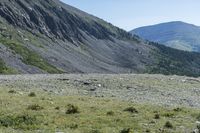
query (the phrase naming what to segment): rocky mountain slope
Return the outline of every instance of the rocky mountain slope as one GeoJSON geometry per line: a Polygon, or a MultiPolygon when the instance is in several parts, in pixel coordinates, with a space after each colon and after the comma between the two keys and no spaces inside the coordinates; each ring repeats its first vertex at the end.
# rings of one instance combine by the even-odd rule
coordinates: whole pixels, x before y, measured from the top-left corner
{"type": "Polygon", "coordinates": [[[170,47],[188,51],[191,51],[200,52],[200,28],[197,26],[190,24],[177,21],[179,22],[174,22],[164,23],[156,25],[143,27],[132,30],[131,33],[136,34],[145,39],[163,44],[170,47]]]}
{"type": "Polygon", "coordinates": [[[194,76],[198,76],[200,72],[200,55],[196,53],[183,52],[158,45],[154,43],[143,40],[96,17],[88,14],[61,2],[57,0],[16,0],[12,1],[4,0],[0,0],[0,61],[1,65],[0,69],[0,73],[128,73],[132,72],[137,73],[153,73],[174,74],[194,76]]]}

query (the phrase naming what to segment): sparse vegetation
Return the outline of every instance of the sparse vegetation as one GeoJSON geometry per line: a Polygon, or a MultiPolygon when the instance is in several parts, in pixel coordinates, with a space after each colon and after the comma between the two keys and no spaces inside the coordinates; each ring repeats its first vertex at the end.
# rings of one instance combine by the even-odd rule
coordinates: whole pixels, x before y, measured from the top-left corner
{"type": "Polygon", "coordinates": [[[189,108],[187,114],[181,114],[182,117],[166,118],[159,117],[152,112],[159,110],[160,114],[165,114],[166,109],[155,106],[149,105],[144,105],[122,102],[115,100],[109,100],[102,98],[77,97],[75,96],[62,96],[50,95],[46,92],[37,93],[37,97],[32,99],[27,97],[28,94],[24,92],[23,95],[14,95],[10,98],[6,97],[10,94],[5,89],[0,89],[1,100],[11,103],[6,106],[0,102],[1,107],[0,110],[0,126],[5,127],[2,131],[7,132],[11,131],[9,127],[14,127],[17,133],[18,129],[23,130],[35,130],[38,128],[44,132],[48,132],[55,131],[56,127],[60,129],[60,131],[65,131],[71,133],[77,131],[90,132],[111,133],[109,132],[118,133],[143,132],[151,131],[153,132],[160,128],[160,125],[164,123],[167,119],[169,121],[173,120],[174,124],[167,122],[164,126],[166,130],[170,129],[171,130],[178,125],[181,124],[188,128],[192,130],[192,124],[187,124],[196,120],[196,117],[192,117],[191,115],[193,111],[189,108]],[[153,115],[159,119],[156,123],[148,125],[148,128],[139,124],[140,123],[144,123],[151,119],[153,115]],[[136,109],[141,111],[133,117],[128,114],[121,109],[123,108],[132,114],[138,112],[136,109]],[[63,105],[69,101],[71,102],[66,109],[63,105]],[[191,121],[188,121],[187,117],[190,117],[191,121]],[[45,97],[45,100],[41,100],[42,97],[45,97]],[[106,111],[111,109],[116,111],[106,111]],[[78,114],[78,116],[69,114],[78,114]],[[25,116],[21,115],[16,114],[25,114],[25,116]],[[91,106],[95,108],[91,110],[91,106]],[[108,117],[113,115],[116,117],[108,117]],[[52,103],[55,103],[55,106],[52,105],[52,103]],[[51,99],[47,98],[51,96],[51,99]],[[28,104],[30,106],[24,106],[28,104]],[[92,130],[91,127],[94,129],[96,130],[92,130]],[[130,127],[131,129],[125,127],[130,127]],[[16,102],[9,102],[14,101],[16,102]]]}
{"type": "Polygon", "coordinates": [[[3,60],[1,58],[0,60],[0,73],[3,74],[17,74],[17,71],[7,66],[3,60]]]}
{"type": "MultiPolygon", "coordinates": [[[[18,55],[22,56],[22,61],[26,64],[30,65],[35,66],[49,73],[62,73],[62,71],[57,69],[57,68],[51,65],[43,59],[40,55],[33,51],[32,51],[18,42],[13,40],[4,39],[0,38],[0,43],[1,43],[10,49],[17,54],[20,54],[18,55]]],[[[0,71],[0,72],[1,73],[8,73],[12,72],[9,68],[5,67],[5,65],[4,64],[2,68],[0,67],[0,70],[1,70],[2,69],[2,72],[0,71]]],[[[3,62],[1,61],[0,61],[1,64],[3,62]]]]}
{"type": "MultiPolygon", "coordinates": [[[[129,78],[124,78],[126,80],[126,84],[122,79],[117,80],[111,76],[112,82],[101,81],[96,77],[83,78],[78,81],[73,78],[61,76],[68,79],[68,83],[58,80],[56,76],[54,81],[52,77],[48,80],[42,81],[43,77],[37,78],[30,77],[33,79],[38,79],[32,81],[24,80],[23,76],[19,75],[19,80],[14,79],[16,76],[10,76],[14,80],[10,83],[10,79],[6,75],[5,79],[0,77],[1,82],[0,87],[0,132],[6,133],[13,132],[11,133],[26,132],[52,132],[83,133],[113,133],[130,132],[128,133],[163,132],[170,133],[183,132],[183,128],[179,128],[181,125],[186,131],[191,132],[196,128],[199,113],[199,109],[196,109],[187,107],[171,106],[153,105],[149,103],[130,102],[113,97],[97,97],[82,95],[76,95],[76,87],[80,90],[80,94],[83,88],[89,90],[88,88],[93,87],[93,85],[99,83],[104,84],[105,87],[109,88],[117,89],[114,85],[114,81],[118,84],[122,84],[122,91],[127,90],[125,86],[130,86],[134,88],[133,83],[128,82],[129,78]],[[78,83],[87,80],[86,79],[92,83],[86,86],[81,85],[78,83]],[[29,97],[30,92],[34,92],[37,97],[29,97]],[[47,92],[45,86],[39,87],[43,84],[48,83],[48,90],[47,92]],[[62,88],[66,87],[66,93],[64,89],[61,93],[56,92],[62,88]],[[17,93],[13,95],[13,91],[17,91],[17,93]],[[96,82],[92,82],[94,78],[96,82]],[[73,86],[75,82],[77,86],[73,86]],[[12,93],[8,93],[10,90],[12,93]]],[[[152,80],[145,78],[147,80],[134,80],[134,85],[138,86],[137,82],[143,85],[141,88],[146,88],[145,84],[152,85],[150,84],[158,85],[162,84],[166,88],[165,80],[164,77],[162,82],[158,81],[152,76],[152,80]]],[[[180,86],[173,80],[169,81],[170,78],[167,78],[166,82],[170,82],[174,92],[175,88],[173,86],[173,82],[176,86],[180,86]]],[[[198,82],[194,81],[191,85],[192,87],[199,86],[198,82]]],[[[187,83],[180,83],[183,87],[190,88],[187,83]]],[[[167,91],[167,88],[162,89],[167,91]]],[[[130,79],[133,80],[133,76],[130,79]]]]}

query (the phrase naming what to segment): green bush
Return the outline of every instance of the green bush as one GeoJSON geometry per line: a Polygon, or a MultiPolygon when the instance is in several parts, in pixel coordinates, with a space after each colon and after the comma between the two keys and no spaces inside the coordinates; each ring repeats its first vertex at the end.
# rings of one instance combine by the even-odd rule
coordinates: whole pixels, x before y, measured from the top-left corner
{"type": "Polygon", "coordinates": [[[167,121],[164,126],[166,128],[173,128],[173,126],[171,122],[167,121]]]}
{"type": "Polygon", "coordinates": [[[123,110],[125,111],[133,113],[138,113],[138,110],[135,108],[133,107],[129,107],[123,110]]]}
{"type": "Polygon", "coordinates": [[[198,123],[197,128],[199,132],[200,133],[200,125],[198,123]]]}
{"type": "Polygon", "coordinates": [[[170,112],[163,114],[164,117],[169,117],[170,118],[174,117],[174,113],[170,112]]]}
{"type": "Polygon", "coordinates": [[[36,104],[32,104],[34,105],[29,105],[27,109],[30,110],[38,111],[44,109],[44,108],[36,104]]]}
{"type": "Polygon", "coordinates": [[[92,129],[94,130],[90,131],[90,133],[102,133],[97,129],[92,129]]]}
{"type": "Polygon", "coordinates": [[[60,110],[60,107],[58,105],[56,108],[55,106],[55,110],[60,110]]]}
{"type": "Polygon", "coordinates": [[[28,96],[31,97],[36,97],[36,94],[33,92],[31,92],[31,94],[30,92],[28,96]]]}
{"type": "Polygon", "coordinates": [[[155,114],[154,118],[156,119],[160,119],[160,115],[159,114],[155,114]]]}
{"type": "Polygon", "coordinates": [[[122,133],[130,133],[131,131],[131,129],[129,128],[124,128],[124,129],[119,132],[122,133]]]}
{"type": "Polygon", "coordinates": [[[180,112],[184,110],[181,108],[174,108],[173,111],[178,112],[180,112]]]}
{"type": "Polygon", "coordinates": [[[4,127],[12,127],[20,129],[28,129],[36,127],[34,126],[40,123],[39,122],[35,116],[31,116],[27,114],[22,114],[24,115],[10,116],[0,116],[0,128],[1,126],[4,127]]]}
{"type": "Polygon", "coordinates": [[[8,93],[12,93],[13,94],[18,93],[14,90],[9,90],[8,93]]]}
{"type": "Polygon", "coordinates": [[[79,113],[79,111],[78,107],[71,104],[68,104],[66,112],[66,114],[72,114],[79,113]]]}
{"type": "Polygon", "coordinates": [[[78,127],[78,125],[76,124],[72,124],[68,127],[71,129],[77,129],[78,127]]]}
{"type": "Polygon", "coordinates": [[[150,129],[146,129],[146,133],[150,133],[152,131],[150,129]]]}
{"type": "Polygon", "coordinates": [[[113,116],[114,114],[114,112],[113,111],[109,111],[108,110],[107,115],[113,116]]]}
{"type": "Polygon", "coordinates": [[[196,117],[197,120],[200,121],[200,115],[199,113],[196,117]]]}

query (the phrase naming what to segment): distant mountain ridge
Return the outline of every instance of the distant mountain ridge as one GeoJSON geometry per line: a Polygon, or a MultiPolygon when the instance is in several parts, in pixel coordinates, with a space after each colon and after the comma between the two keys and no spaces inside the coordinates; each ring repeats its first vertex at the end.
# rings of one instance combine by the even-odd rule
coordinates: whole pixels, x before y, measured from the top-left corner
{"type": "Polygon", "coordinates": [[[145,39],[163,44],[170,47],[182,50],[191,51],[200,52],[200,27],[195,25],[179,21],[175,21],[173,22],[163,23],[154,25],[137,28],[131,31],[132,34],[135,34],[145,39]]]}
{"type": "Polygon", "coordinates": [[[29,73],[33,74],[38,73],[153,73],[172,74],[194,76],[200,76],[200,54],[181,51],[170,48],[148,41],[146,41],[96,17],[63,3],[58,0],[0,0],[0,74],[14,74],[29,73]]]}

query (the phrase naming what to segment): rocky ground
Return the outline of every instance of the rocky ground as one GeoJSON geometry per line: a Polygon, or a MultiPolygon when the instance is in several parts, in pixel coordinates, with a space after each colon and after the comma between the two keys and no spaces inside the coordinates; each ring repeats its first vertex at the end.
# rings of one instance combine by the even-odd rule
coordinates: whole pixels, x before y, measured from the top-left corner
{"type": "Polygon", "coordinates": [[[74,133],[143,133],[147,132],[156,133],[198,133],[200,128],[200,116],[199,112],[200,106],[199,99],[200,101],[200,78],[173,76],[138,74],[122,74],[118,75],[102,74],[88,74],[90,75],[72,74],[50,75],[40,74],[42,75],[0,75],[0,133],[74,133]]]}
{"type": "Polygon", "coordinates": [[[149,75],[142,74],[140,75],[131,74],[113,75],[95,74],[83,75],[64,74],[60,75],[9,75],[11,76],[3,75],[0,76],[0,89],[5,87],[9,88],[13,88],[19,91],[29,91],[33,89],[40,90],[58,95],[76,96],[90,96],[94,97],[115,98],[119,100],[135,102],[144,103],[148,103],[167,106],[180,106],[189,107],[200,108],[200,78],[196,78],[175,76],[149,75]]]}

